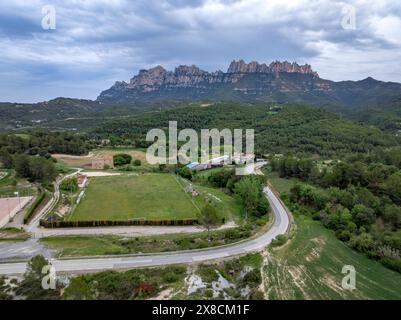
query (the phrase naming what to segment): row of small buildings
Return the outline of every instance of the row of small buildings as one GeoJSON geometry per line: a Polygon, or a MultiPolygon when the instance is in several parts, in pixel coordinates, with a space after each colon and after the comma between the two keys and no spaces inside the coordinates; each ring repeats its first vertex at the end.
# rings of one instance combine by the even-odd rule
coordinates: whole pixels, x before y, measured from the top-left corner
{"type": "Polygon", "coordinates": [[[186,165],[186,167],[192,171],[200,171],[212,168],[213,167],[223,166],[223,165],[235,163],[236,164],[245,164],[247,163],[255,158],[255,154],[243,154],[239,155],[235,155],[233,156],[229,155],[225,155],[214,158],[211,159],[203,163],[196,162],[192,162],[186,165]]]}

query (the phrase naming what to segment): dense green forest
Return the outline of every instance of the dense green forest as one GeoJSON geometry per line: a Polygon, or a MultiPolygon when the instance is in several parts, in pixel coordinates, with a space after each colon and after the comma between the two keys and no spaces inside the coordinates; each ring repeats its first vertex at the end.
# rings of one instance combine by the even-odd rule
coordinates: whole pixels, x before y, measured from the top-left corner
{"type": "Polygon", "coordinates": [[[302,183],[297,184],[291,189],[289,197],[292,209],[298,212],[302,212],[322,222],[324,226],[335,231],[337,237],[356,250],[364,253],[396,271],[401,272],[401,172],[401,149],[395,149],[379,154],[345,158],[341,161],[325,162],[291,156],[274,157],[271,162],[272,169],[282,177],[299,179],[302,183]]]}
{"type": "Polygon", "coordinates": [[[219,103],[207,106],[193,106],[155,112],[148,112],[133,117],[107,122],[95,129],[91,134],[96,138],[109,137],[124,144],[131,143],[138,146],[142,146],[147,130],[154,128],[168,129],[168,121],[178,121],[178,129],[192,128],[198,131],[203,128],[230,128],[255,129],[255,150],[258,154],[287,153],[315,155],[338,158],[349,153],[366,153],[398,145],[400,141],[396,136],[384,133],[378,129],[370,126],[358,124],[326,111],[309,107],[296,105],[292,106],[278,106],[262,104],[219,103]]]}
{"type": "Polygon", "coordinates": [[[55,159],[50,156],[54,153],[64,153],[76,155],[85,154],[95,145],[82,136],[66,132],[52,132],[41,130],[36,130],[21,134],[0,134],[0,162],[4,168],[10,169],[14,169],[20,177],[26,178],[31,181],[50,182],[56,177],[57,173],[54,163],[55,159]]]}

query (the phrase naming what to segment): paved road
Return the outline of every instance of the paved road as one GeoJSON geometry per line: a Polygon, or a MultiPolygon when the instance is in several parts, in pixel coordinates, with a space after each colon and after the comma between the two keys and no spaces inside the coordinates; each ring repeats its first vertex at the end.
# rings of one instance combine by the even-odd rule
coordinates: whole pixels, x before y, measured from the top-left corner
{"type": "MultiPolygon", "coordinates": [[[[61,260],[53,260],[52,263],[57,272],[87,272],[111,269],[126,269],[138,267],[166,265],[170,264],[191,263],[222,258],[252,252],[259,251],[266,247],[275,237],[286,232],[290,224],[288,215],[285,209],[279,200],[267,186],[264,191],[270,203],[275,219],[273,226],[263,234],[254,239],[227,246],[201,250],[184,251],[176,253],[172,253],[126,256],[103,258],[77,259],[61,260]]],[[[26,267],[26,263],[9,263],[7,264],[0,264],[0,274],[20,274],[24,272],[26,267]]]]}
{"type": "Polygon", "coordinates": [[[19,260],[28,260],[36,255],[42,255],[50,259],[51,255],[49,250],[41,244],[34,239],[28,239],[30,240],[14,242],[8,241],[0,241],[0,262],[3,262],[19,260]]]}
{"type": "Polygon", "coordinates": [[[52,198],[51,199],[41,211],[29,224],[25,229],[33,234],[34,234],[35,238],[38,238],[40,234],[39,224],[41,219],[46,216],[46,214],[50,212],[54,207],[57,203],[60,197],[60,186],[61,182],[69,178],[74,176],[83,170],[83,169],[79,168],[75,168],[76,171],[61,178],[57,178],[57,179],[54,184],[54,193],[52,198]]]}

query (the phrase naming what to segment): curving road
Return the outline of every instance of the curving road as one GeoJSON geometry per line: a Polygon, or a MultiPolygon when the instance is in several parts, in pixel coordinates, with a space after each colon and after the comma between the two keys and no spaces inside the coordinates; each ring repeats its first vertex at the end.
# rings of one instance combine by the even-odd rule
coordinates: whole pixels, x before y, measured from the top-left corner
{"type": "MultiPolygon", "coordinates": [[[[93,258],[58,260],[52,260],[52,264],[55,268],[57,272],[69,272],[73,273],[97,271],[111,269],[126,269],[138,267],[156,266],[172,264],[192,263],[197,262],[211,260],[244,254],[250,252],[260,251],[268,245],[276,236],[286,233],[290,223],[286,210],[280,201],[272,191],[266,186],[264,191],[270,203],[275,218],[273,226],[263,234],[253,239],[225,246],[199,250],[191,250],[171,253],[149,254],[142,254],[127,256],[116,256],[105,258],[93,258]]],[[[26,262],[21,263],[12,263],[0,264],[0,274],[20,274],[25,272],[26,266],[26,262]]]]}

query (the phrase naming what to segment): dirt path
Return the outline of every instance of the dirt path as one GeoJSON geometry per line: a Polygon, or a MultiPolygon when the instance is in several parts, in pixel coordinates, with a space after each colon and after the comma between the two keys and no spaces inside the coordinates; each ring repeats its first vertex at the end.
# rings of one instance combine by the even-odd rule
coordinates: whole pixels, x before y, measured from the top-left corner
{"type": "MultiPolygon", "coordinates": [[[[34,230],[33,234],[35,238],[39,238],[51,236],[80,235],[114,235],[137,236],[147,236],[180,233],[190,233],[188,234],[203,232],[206,230],[200,226],[129,226],[123,227],[104,227],[82,228],[58,228],[52,229],[38,228],[34,230]]],[[[237,223],[230,221],[214,230],[222,230],[237,227],[237,223]]]]}

